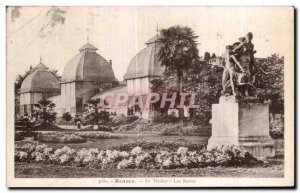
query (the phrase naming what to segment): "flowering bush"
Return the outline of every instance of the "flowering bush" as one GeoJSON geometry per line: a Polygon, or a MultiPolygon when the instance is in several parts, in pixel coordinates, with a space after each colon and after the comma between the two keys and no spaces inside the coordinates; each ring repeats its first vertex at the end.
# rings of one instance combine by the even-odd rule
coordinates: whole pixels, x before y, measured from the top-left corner
{"type": "Polygon", "coordinates": [[[74,160],[74,156],[76,155],[76,151],[67,146],[65,146],[61,149],[58,149],[54,151],[54,153],[49,156],[49,160],[53,163],[64,164],[66,164],[74,160]]]}
{"type": "Polygon", "coordinates": [[[197,151],[191,151],[186,147],[180,147],[175,151],[155,150],[151,151],[143,150],[140,146],[135,147],[130,151],[106,150],[99,151],[97,148],[86,149],[84,148],[77,151],[66,146],[62,147],[64,148],[54,150],[44,145],[25,144],[25,145],[15,150],[15,162],[22,162],[26,161],[33,162],[40,162],[64,165],[66,164],[78,166],[87,166],[97,168],[108,168],[106,167],[121,169],[169,169],[192,168],[197,168],[211,166],[249,166],[261,163],[263,162],[255,158],[248,152],[238,147],[233,146],[231,147],[224,147],[217,149],[208,150],[204,149],[197,151]]]}
{"type": "Polygon", "coordinates": [[[134,147],[131,152],[132,155],[138,155],[142,153],[142,151],[141,147],[137,146],[138,147],[134,147]]]}

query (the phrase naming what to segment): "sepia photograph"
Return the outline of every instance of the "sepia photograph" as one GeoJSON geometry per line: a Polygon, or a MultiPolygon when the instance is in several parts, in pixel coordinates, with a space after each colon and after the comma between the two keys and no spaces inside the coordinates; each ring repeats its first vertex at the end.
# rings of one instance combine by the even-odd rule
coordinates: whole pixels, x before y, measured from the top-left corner
{"type": "Polygon", "coordinates": [[[7,186],[12,187],[290,187],[294,185],[294,7],[241,7],[103,6],[6,6],[6,32],[7,146],[7,186]]]}

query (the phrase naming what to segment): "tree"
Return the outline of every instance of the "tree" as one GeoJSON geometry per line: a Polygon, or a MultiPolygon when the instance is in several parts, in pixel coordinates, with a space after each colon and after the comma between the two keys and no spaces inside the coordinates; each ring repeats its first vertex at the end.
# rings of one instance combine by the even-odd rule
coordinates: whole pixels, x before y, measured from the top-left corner
{"type": "Polygon", "coordinates": [[[265,74],[261,73],[261,70],[256,76],[255,87],[257,87],[257,94],[259,98],[263,101],[269,100],[270,102],[270,113],[284,113],[284,57],[281,57],[277,54],[272,54],[270,57],[257,59],[256,60],[257,65],[261,68],[266,72],[265,74]]]}
{"type": "MultiPolygon", "coordinates": [[[[67,122],[71,121],[72,117],[70,113],[66,112],[62,115],[62,118],[67,122]]],[[[67,126],[66,127],[67,129],[67,126]]]]}
{"type": "Polygon", "coordinates": [[[54,110],[54,109],[56,106],[51,100],[45,99],[41,99],[43,100],[38,101],[38,103],[33,105],[37,108],[37,109],[36,113],[37,117],[43,120],[43,123],[50,123],[55,121],[57,113],[54,110]]]}
{"type": "Polygon", "coordinates": [[[18,75],[15,82],[15,93],[18,94],[18,90],[20,89],[22,84],[24,80],[31,72],[31,66],[29,71],[28,69],[23,75],[18,75]]]}
{"type": "MultiPolygon", "coordinates": [[[[211,65],[206,61],[199,61],[192,64],[188,71],[184,74],[183,78],[183,86],[186,91],[196,94],[196,103],[201,107],[193,110],[193,121],[197,124],[207,124],[211,118],[211,106],[213,103],[217,103],[221,93],[222,87],[221,83],[223,68],[211,68],[211,65]]],[[[151,91],[159,93],[167,91],[172,90],[176,84],[176,75],[171,73],[164,73],[163,77],[159,79],[155,79],[151,81],[151,91]]],[[[160,101],[158,101],[158,104],[153,104],[155,109],[162,111],[162,109],[159,109],[160,101]]]]}
{"type": "Polygon", "coordinates": [[[190,72],[189,81],[187,82],[187,86],[195,92],[200,100],[199,102],[200,108],[196,109],[195,116],[195,120],[199,121],[203,123],[207,124],[211,118],[211,112],[212,104],[217,103],[221,94],[222,87],[221,83],[223,70],[222,68],[212,68],[211,65],[206,62],[205,62],[194,68],[200,68],[190,72]]]}
{"type": "MultiPolygon", "coordinates": [[[[183,93],[182,92],[183,81],[182,79],[186,71],[188,71],[192,65],[194,63],[198,60],[199,56],[198,57],[198,52],[196,40],[197,36],[195,36],[194,31],[188,27],[174,26],[167,29],[162,29],[160,33],[162,46],[160,48],[158,52],[158,58],[163,66],[166,66],[167,73],[175,73],[177,77],[177,82],[179,89],[179,94],[183,93]]],[[[181,109],[179,109],[179,118],[182,119],[182,113],[183,113],[181,109]]]]}
{"type": "Polygon", "coordinates": [[[210,59],[210,53],[209,52],[205,52],[204,56],[204,60],[207,61],[210,59]]]}
{"type": "Polygon", "coordinates": [[[94,125],[97,125],[98,123],[99,117],[98,108],[98,104],[100,100],[89,100],[85,106],[85,113],[86,117],[84,117],[88,120],[92,120],[94,125]]]}

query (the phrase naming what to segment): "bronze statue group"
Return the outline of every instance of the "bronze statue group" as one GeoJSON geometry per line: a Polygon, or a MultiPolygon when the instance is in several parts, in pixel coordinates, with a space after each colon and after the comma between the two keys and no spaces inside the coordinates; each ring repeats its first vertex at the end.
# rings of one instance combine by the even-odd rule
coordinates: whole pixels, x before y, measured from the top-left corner
{"type": "Polygon", "coordinates": [[[255,92],[256,88],[254,86],[255,78],[256,74],[260,71],[266,74],[254,61],[254,54],[257,52],[254,50],[254,46],[252,42],[253,34],[250,32],[244,37],[239,38],[239,42],[237,42],[232,45],[227,45],[225,48],[225,52],[222,58],[222,66],[224,69],[222,79],[222,95],[233,95],[237,97],[251,97],[255,96],[255,92]]]}

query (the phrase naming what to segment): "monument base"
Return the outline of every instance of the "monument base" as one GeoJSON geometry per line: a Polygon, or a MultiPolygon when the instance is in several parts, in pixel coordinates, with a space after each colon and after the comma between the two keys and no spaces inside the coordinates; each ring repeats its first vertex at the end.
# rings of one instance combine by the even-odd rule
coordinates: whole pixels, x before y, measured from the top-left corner
{"type": "Polygon", "coordinates": [[[239,146],[244,148],[256,157],[274,157],[275,155],[274,141],[271,138],[269,134],[269,104],[261,103],[237,102],[236,100],[232,100],[220,99],[220,104],[213,104],[212,109],[212,135],[208,142],[207,148],[209,149],[217,147],[234,145],[239,146]]]}

